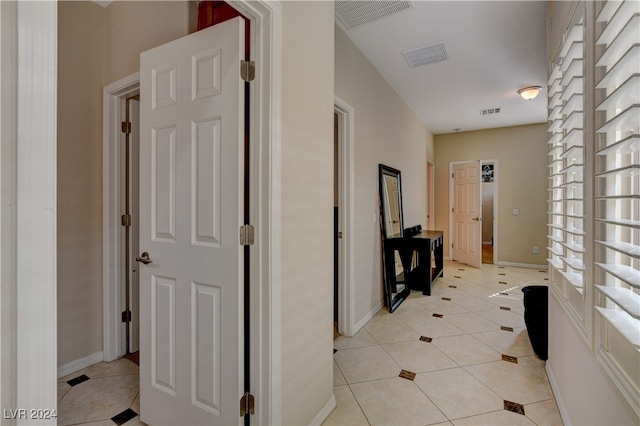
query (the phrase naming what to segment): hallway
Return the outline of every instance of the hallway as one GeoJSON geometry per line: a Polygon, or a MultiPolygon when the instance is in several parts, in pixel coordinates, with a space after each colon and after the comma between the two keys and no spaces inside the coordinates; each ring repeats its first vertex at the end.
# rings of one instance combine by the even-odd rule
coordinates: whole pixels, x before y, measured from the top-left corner
{"type": "Polygon", "coordinates": [[[445,260],[444,277],[434,283],[431,298],[416,291],[391,315],[384,308],[352,338],[340,337],[334,342],[334,392],[338,405],[324,425],[548,425],[561,425],[562,421],[545,370],[545,363],[535,355],[529,341],[523,318],[524,311],[521,288],[527,285],[546,285],[547,271],[485,264],[479,269],[445,260]]]}
{"type": "MultiPolygon", "coordinates": [[[[323,425],[499,425],[563,425],[542,361],[534,354],[524,325],[521,287],[528,285],[546,285],[547,271],[484,264],[480,270],[445,260],[444,277],[434,283],[431,297],[415,292],[391,315],[384,308],[352,338],[341,336],[334,341],[334,392],[338,405],[323,425]]],[[[58,380],[58,425],[127,426],[140,425],[138,366],[124,358],[109,363],[100,363],[58,380]]]]}

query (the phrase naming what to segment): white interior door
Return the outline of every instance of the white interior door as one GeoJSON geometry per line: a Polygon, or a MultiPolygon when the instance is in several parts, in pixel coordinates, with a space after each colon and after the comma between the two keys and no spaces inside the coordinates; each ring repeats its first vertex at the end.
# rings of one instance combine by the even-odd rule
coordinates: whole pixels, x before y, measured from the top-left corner
{"type": "Polygon", "coordinates": [[[238,235],[242,219],[243,132],[242,89],[240,74],[240,46],[244,47],[244,22],[237,18],[141,53],[140,211],[140,252],[146,252],[153,263],[141,265],[140,324],[140,366],[141,420],[147,424],[196,425],[240,424],[239,403],[243,378],[243,332],[240,305],[243,301],[241,248],[238,235]]]}
{"type": "Polygon", "coordinates": [[[481,201],[481,166],[479,161],[472,161],[453,165],[454,202],[453,209],[453,222],[454,236],[453,259],[475,267],[480,267],[482,260],[482,250],[481,201]]]}

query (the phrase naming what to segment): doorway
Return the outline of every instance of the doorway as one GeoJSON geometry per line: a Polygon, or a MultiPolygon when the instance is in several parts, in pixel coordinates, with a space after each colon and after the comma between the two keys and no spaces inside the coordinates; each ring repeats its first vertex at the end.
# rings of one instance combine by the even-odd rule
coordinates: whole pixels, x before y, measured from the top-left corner
{"type": "Polygon", "coordinates": [[[433,163],[427,161],[427,171],[426,175],[427,179],[426,186],[427,190],[426,199],[426,211],[427,215],[426,224],[426,229],[433,230],[435,227],[435,167],[433,163]]]}
{"type": "Polygon", "coordinates": [[[495,170],[495,163],[482,161],[482,264],[494,264],[494,216],[495,170]]]}
{"type": "MultiPolygon", "coordinates": [[[[119,196],[122,209],[121,218],[121,224],[118,247],[121,249],[119,255],[122,260],[122,268],[120,278],[120,290],[124,297],[122,304],[122,319],[125,329],[124,338],[125,356],[137,354],[139,346],[139,268],[134,256],[138,255],[139,238],[139,140],[140,96],[136,94],[122,100],[124,113],[121,130],[124,143],[119,143],[117,148],[120,152],[120,179],[119,196]]],[[[137,356],[133,356],[132,360],[137,363],[137,356]]]]}
{"type": "Polygon", "coordinates": [[[354,256],[354,220],[353,216],[354,194],[354,109],[340,98],[334,97],[334,104],[334,328],[339,334],[351,337],[355,334],[354,305],[355,298],[353,262],[354,256]]]}
{"type": "Polygon", "coordinates": [[[339,241],[342,237],[339,224],[339,184],[340,180],[339,167],[339,116],[334,110],[334,165],[333,169],[334,175],[334,229],[334,282],[334,340],[340,335],[339,330],[339,310],[340,272],[340,264],[339,241]]]}
{"type": "MultiPolygon", "coordinates": [[[[129,126],[123,127],[122,123],[127,121],[127,99],[135,99],[139,94],[139,73],[135,73],[105,87],[104,92],[104,121],[105,135],[103,154],[104,158],[103,175],[103,216],[104,264],[103,268],[104,296],[103,322],[104,326],[103,339],[103,361],[113,361],[127,353],[127,330],[137,327],[122,321],[128,317],[126,306],[127,294],[124,281],[126,276],[125,270],[129,270],[129,276],[138,274],[130,271],[138,268],[138,263],[130,260],[139,254],[132,249],[129,258],[130,267],[126,268],[125,255],[126,237],[123,222],[126,209],[125,202],[125,187],[137,188],[137,166],[134,172],[130,167],[128,172],[134,175],[127,186],[125,182],[125,146],[126,134],[122,130],[128,130],[129,126]]],[[[134,119],[130,128],[134,132],[131,139],[137,137],[137,120],[134,119]]],[[[129,201],[137,209],[137,201],[129,201]]],[[[137,227],[135,232],[129,231],[131,235],[138,234],[137,227]]]]}
{"type": "Polygon", "coordinates": [[[450,169],[451,180],[450,189],[450,205],[454,208],[450,209],[450,236],[452,243],[451,252],[453,260],[460,260],[467,264],[478,267],[483,263],[498,264],[498,229],[497,225],[498,199],[498,160],[487,159],[489,160],[474,160],[450,162],[450,169]],[[472,181],[478,184],[466,185],[456,184],[458,178],[455,173],[459,168],[462,172],[471,173],[464,168],[465,164],[471,165],[476,163],[480,175],[474,173],[472,181]],[[459,208],[465,206],[470,208],[471,204],[478,206],[477,213],[467,215],[471,220],[461,224],[456,222],[459,208]],[[477,231],[469,232],[470,225],[481,224],[477,231]],[[463,195],[458,193],[458,188],[466,188],[463,195]],[[466,260],[467,253],[469,258],[473,256],[473,261],[466,260]]]}

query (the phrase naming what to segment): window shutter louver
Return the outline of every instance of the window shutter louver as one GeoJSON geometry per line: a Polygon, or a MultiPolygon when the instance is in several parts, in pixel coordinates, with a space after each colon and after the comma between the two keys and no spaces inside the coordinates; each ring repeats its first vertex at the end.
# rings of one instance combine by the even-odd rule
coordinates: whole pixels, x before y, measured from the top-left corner
{"type": "Polygon", "coordinates": [[[594,221],[595,240],[594,255],[594,284],[597,291],[595,295],[596,350],[605,367],[636,411],[640,411],[640,179],[640,1],[602,2],[596,16],[595,67],[596,83],[595,134],[594,221]]]}
{"type": "Polygon", "coordinates": [[[584,166],[585,162],[584,137],[584,26],[581,20],[568,28],[548,80],[549,143],[549,209],[548,260],[550,267],[551,285],[564,300],[579,324],[584,324],[585,241],[584,190],[584,166]]]}

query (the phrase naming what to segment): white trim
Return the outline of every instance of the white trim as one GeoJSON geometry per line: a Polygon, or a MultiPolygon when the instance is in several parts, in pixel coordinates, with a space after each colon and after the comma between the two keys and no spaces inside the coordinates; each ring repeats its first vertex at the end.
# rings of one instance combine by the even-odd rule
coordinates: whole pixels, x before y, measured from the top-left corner
{"type": "Polygon", "coordinates": [[[355,299],[354,288],[355,281],[354,262],[355,257],[354,250],[355,233],[354,218],[354,201],[355,195],[354,178],[354,142],[355,138],[354,109],[338,97],[334,95],[334,110],[338,116],[339,124],[338,128],[339,134],[339,193],[340,197],[339,204],[339,220],[340,228],[343,232],[343,238],[339,240],[340,248],[339,268],[338,331],[347,336],[352,337],[356,331],[354,325],[354,303],[355,299]]]}
{"type": "Polygon", "coordinates": [[[332,394],[330,399],[327,402],[316,415],[309,423],[309,425],[322,425],[336,407],[337,406],[336,401],[335,395],[332,394]]]}
{"type": "Polygon", "coordinates": [[[372,308],[354,327],[354,334],[358,332],[363,326],[381,310],[382,310],[384,306],[383,301],[379,301],[377,305],[372,308]]]}
{"type": "Polygon", "coordinates": [[[568,411],[562,397],[558,383],[557,379],[554,374],[550,359],[546,363],[545,367],[551,388],[554,395],[555,399],[562,421],[564,425],[572,425],[568,411]]]}
{"type": "Polygon", "coordinates": [[[435,229],[435,164],[427,159],[427,168],[426,172],[427,176],[427,189],[426,200],[427,204],[426,208],[425,229],[435,229]]]}
{"type": "Polygon", "coordinates": [[[252,424],[282,424],[281,305],[281,153],[282,13],[280,1],[264,1],[238,0],[230,3],[251,21],[251,59],[256,62],[256,76],[251,85],[251,142],[250,196],[253,201],[250,219],[256,230],[256,243],[251,248],[251,302],[252,310],[251,337],[252,351],[250,380],[252,392],[258,399],[252,424]]]}
{"type": "Polygon", "coordinates": [[[590,346],[590,342],[588,332],[584,327],[582,320],[575,311],[575,309],[568,303],[566,298],[561,292],[560,288],[566,284],[561,281],[566,279],[558,270],[553,267],[549,269],[549,284],[550,293],[555,299],[566,315],[572,322],[574,325],[575,329],[588,345],[590,346]],[[559,276],[559,277],[554,280],[554,276],[559,276]]]}
{"type": "MultiPolygon", "coordinates": [[[[18,2],[17,7],[17,152],[16,263],[17,300],[16,307],[16,407],[29,408],[55,409],[57,404],[57,242],[56,238],[57,222],[56,212],[57,174],[57,2],[18,2]]],[[[45,424],[51,420],[29,420],[29,424],[45,424]]]]}
{"type": "Polygon", "coordinates": [[[640,393],[632,382],[616,364],[616,360],[612,358],[606,350],[601,345],[596,352],[596,358],[600,363],[600,364],[623,396],[629,405],[634,411],[640,418],[640,393]]]}
{"type": "Polygon", "coordinates": [[[88,356],[75,360],[63,365],[58,367],[57,372],[57,377],[60,378],[76,372],[80,370],[91,366],[104,360],[103,353],[102,351],[98,351],[88,356]]]}
{"type": "Polygon", "coordinates": [[[546,264],[542,265],[534,264],[521,263],[513,262],[494,262],[495,265],[500,266],[508,266],[517,267],[528,268],[537,269],[548,270],[548,265],[546,264]]]}
{"type": "Polygon", "coordinates": [[[0,27],[2,31],[0,54],[0,79],[1,83],[0,109],[1,149],[0,158],[1,163],[0,188],[0,215],[1,219],[0,234],[0,375],[0,399],[4,407],[16,407],[15,397],[16,379],[16,265],[16,208],[17,186],[16,178],[17,160],[16,154],[17,146],[16,134],[17,130],[17,81],[18,77],[17,50],[17,2],[0,2],[0,27]]]}
{"type": "Polygon", "coordinates": [[[123,343],[123,336],[124,329],[120,320],[122,289],[118,279],[122,265],[120,260],[121,242],[119,236],[120,225],[117,219],[121,211],[119,192],[120,182],[119,165],[120,154],[119,150],[121,135],[119,124],[122,115],[121,106],[121,100],[139,93],[139,71],[104,87],[103,93],[103,346],[104,360],[108,362],[116,359],[124,354],[126,349],[123,343]]]}

